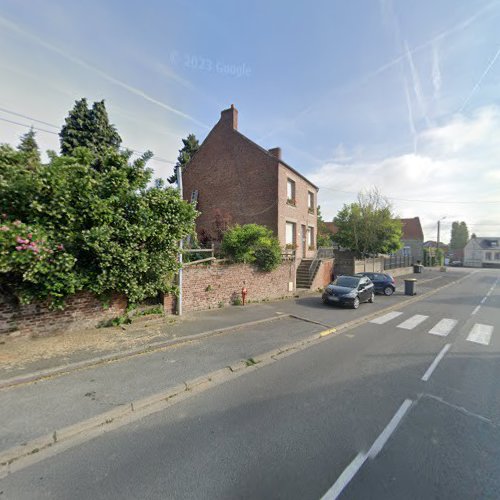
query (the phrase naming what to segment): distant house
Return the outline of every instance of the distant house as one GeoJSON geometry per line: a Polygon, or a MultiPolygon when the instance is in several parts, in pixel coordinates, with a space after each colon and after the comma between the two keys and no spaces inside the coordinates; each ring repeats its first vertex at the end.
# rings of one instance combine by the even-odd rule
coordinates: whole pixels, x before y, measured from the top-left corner
{"type": "Polygon", "coordinates": [[[423,261],[424,236],[419,217],[412,218],[406,218],[400,219],[402,226],[402,236],[401,241],[404,247],[398,251],[397,254],[407,256],[409,256],[413,262],[419,261],[423,261]]]}
{"type": "MultiPolygon", "coordinates": [[[[437,242],[432,240],[429,240],[425,242],[424,241],[423,246],[424,248],[433,249],[437,249],[437,242]]],[[[449,246],[440,242],[439,244],[439,248],[446,254],[447,254],[449,250],[449,246]]]]}
{"type": "Polygon", "coordinates": [[[467,243],[464,249],[464,259],[463,263],[465,266],[478,267],[491,267],[500,268],[500,237],[472,237],[467,243]]]}
{"type": "Polygon", "coordinates": [[[298,258],[313,257],[316,249],[317,225],[317,199],[318,187],[282,159],[280,147],[266,150],[238,131],[238,111],[232,104],[229,109],[223,110],[220,119],[208,134],[198,150],[183,171],[184,198],[194,203],[200,214],[195,223],[200,240],[214,240],[222,225],[255,223],[267,226],[275,233],[283,247],[296,248],[298,258]]]}

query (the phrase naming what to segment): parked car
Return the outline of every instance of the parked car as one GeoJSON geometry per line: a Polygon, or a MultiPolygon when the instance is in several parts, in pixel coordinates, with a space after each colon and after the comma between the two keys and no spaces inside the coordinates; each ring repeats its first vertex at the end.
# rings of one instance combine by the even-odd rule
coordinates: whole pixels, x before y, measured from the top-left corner
{"type": "Polygon", "coordinates": [[[452,260],[449,265],[453,267],[462,267],[463,264],[461,260],[452,260]]]}
{"type": "Polygon", "coordinates": [[[375,288],[375,293],[380,293],[389,296],[393,294],[396,290],[396,286],[394,278],[390,275],[386,273],[365,272],[359,273],[356,275],[368,277],[373,283],[375,288]]]}
{"type": "Polygon", "coordinates": [[[325,304],[332,304],[345,305],[357,309],[361,302],[367,301],[373,303],[375,294],[373,284],[368,277],[361,276],[340,276],[333,282],[327,286],[321,298],[325,304]]]}

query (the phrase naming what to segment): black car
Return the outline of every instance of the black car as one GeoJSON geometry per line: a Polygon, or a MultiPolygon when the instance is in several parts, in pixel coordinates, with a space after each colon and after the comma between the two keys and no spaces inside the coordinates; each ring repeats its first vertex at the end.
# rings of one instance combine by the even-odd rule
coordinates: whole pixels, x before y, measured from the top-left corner
{"type": "Polygon", "coordinates": [[[346,305],[356,309],[359,307],[360,302],[374,302],[374,286],[369,278],[361,276],[339,276],[336,280],[327,286],[321,298],[325,304],[333,304],[346,305]]]}
{"type": "Polygon", "coordinates": [[[382,293],[388,296],[392,295],[396,289],[395,280],[391,275],[384,273],[366,272],[358,273],[357,276],[364,276],[369,278],[373,282],[375,289],[375,293],[382,293]]]}

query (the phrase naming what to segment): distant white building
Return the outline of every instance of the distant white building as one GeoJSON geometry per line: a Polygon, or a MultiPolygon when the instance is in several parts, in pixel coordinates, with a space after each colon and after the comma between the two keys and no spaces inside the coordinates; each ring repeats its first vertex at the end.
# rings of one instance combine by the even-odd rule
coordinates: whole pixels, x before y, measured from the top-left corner
{"type": "Polygon", "coordinates": [[[464,265],[472,267],[496,267],[500,268],[500,237],[474,237],[469,240],[464,249],[464,265]]]}

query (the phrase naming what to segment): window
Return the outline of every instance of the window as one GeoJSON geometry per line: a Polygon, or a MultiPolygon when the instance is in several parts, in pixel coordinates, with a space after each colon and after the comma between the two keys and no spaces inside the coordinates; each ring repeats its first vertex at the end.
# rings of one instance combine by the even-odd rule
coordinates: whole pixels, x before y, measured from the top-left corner
{"type": "Polygon", "coordinates": [[[308,191],[308,209],[310,213],[314,213],[314,193],[308,191]]]}
{"type": "Polygon", "coordinates": [[[287,247],[290,246],[290,247],[294,247],[295,243],[295,223],[290,222],[286,222],[286,239],[285,239],[287,247]]]}
{"type": "Polygon", "coordinates": [[[294,206],[296,205],[296,196],[295,183],[293,180],[289,179],[287,181],[287,203],[294,206]]]}
{"type": "Polygon", "coordinates": [[[495,255],[495,260],[500,260],[500,252],[496,252],[495,255]]]}
{"type": "Polygon", "coordinates": [[[491,252],[486,252],[485,255],[485,260],[492,260],[492,256],[491,252]]]}
{"type": "Polygon", "coordinates": [[[312,227],[308,227],[307,232],[307,242],[309,249],[314,249],[314,228],[312,227]]]}

